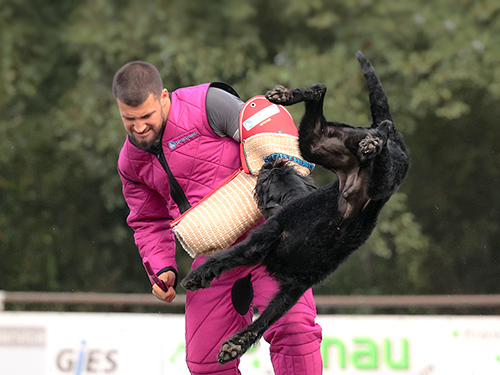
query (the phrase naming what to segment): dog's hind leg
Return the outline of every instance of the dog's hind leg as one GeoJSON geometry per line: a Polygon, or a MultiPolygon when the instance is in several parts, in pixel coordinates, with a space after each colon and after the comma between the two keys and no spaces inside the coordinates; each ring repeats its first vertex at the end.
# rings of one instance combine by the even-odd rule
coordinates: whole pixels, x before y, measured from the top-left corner
{"type": "Polygon", "coordinates": [[[326,85],[318,83],[309,87],[290,89],[285,87],[281,85],[277,85],[271,90],[266,93],[266,98],[272,102],[276,104],[280,104],[285,106],[289,106],[300,102],[305,101],[321,102],[321,105],[326,92],[326,85]]]}
{"type": "Polygon", "coordinates": [[[240,331],[232,335],[227,341],[223,342],[220,353],[217,358],[220,364],[224,364],[240,357],[256,342],[260,339],[266,330],[289,310],[294,306],[307,289],[281,285],[280,289],[257,320],[240,331]]]}
{"type": "Polygon", "coordinates": [[[218,278],[222,273],[239,266],[250,266],[258,264],[263,258],[270,247],[275,246],[277,241],[279,241],[279,234],[280,226],[278,221],[271,217],[263,224],[252,232],[247,239],[225,251],[221,251],[211,256],[202,264],[193,270],[182,280],[181,285],[188,290],[195,290],[210,287],[211,282],[214,278],[218,278]]]}
{"type": "Polygon", "coordinates": [[[321,127],[326,121],[323,114],[323,105],[324,99],[327,89],[325,85],[320,83],[318,83],[309,87],[301,88],[289,89],[279,85],[275,86],[275,88],[267,92],[266,96],[271,102],[287,106],[301,102],[305,102],[305,113],[301,121],[301,129],[304,125],[308,130],[312,127],[319,128],[316,136],[320,136],[320,131],[321,127]]]}
{"type": "Polygon", "coordinates": [[[302,156],[307,160],[314,163],[324,164],[324,151],[322,145],[326,139],[332,136],[330,132],[331,127],[326,127],[327,122],[323,113],[323,107],[324,99],[327,89],[324,84],[318,83],[305,88],[288,89],[282,86],[278,85],[272,90],[266,93],[266,97],[272,102],[283,105],[291,105],[302,101],[305,102],[305,112],[300,122],[299,135],[299,146],[302,156]]]}

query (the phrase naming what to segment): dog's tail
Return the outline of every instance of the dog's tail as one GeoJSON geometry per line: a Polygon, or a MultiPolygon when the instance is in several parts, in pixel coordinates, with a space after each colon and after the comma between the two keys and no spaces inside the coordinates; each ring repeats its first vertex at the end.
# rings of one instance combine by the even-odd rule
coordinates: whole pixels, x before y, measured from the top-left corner
{"type": "Polygon", "coordinates": [[[296,199],[306,195],[317,188],[311,176],[303,176],[298,173],[293,165],[281,159],[277,159],[266,163],[260,169],[255,190],[255,196],[258,206],[263,213],[264,217],[268,218],[276,213],[285,205],[296,199]]]}
{"type": "Polygon", "coordinates": [[[357,51],[356,55],[361,67],[363,75],[365,77],[369,94],[370,105],[374,127],[386,120],[393,122],[393,120],[390,112],[388,99],[382,86],[381,82],[370,61],[363,55],[361,51],[357,51]]]}

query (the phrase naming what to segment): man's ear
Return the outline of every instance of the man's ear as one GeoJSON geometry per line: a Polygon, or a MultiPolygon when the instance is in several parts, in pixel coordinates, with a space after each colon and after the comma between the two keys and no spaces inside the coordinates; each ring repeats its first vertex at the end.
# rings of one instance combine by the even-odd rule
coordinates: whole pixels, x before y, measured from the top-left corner
{"type": "Polygon", "coordinates": [[[164,101],[168,99],[169,99],[169,93],[167,89],[165,87],[162,91],[161,95],[161,99],[162,103],[162,105],[164,101]]]}
{"type": "Polygon", "coordinates": [[[170,98],[169,93],[167,89],[163,89],[162,91],[160,101],[161,99],[161,105],[167,114],[170,107],[170,98]]]}

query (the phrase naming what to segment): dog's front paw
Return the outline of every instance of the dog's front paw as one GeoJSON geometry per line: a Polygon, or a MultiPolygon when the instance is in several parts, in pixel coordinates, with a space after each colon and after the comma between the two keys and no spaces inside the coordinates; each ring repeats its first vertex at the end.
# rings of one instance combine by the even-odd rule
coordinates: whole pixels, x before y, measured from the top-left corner
{"type": "Polygon", "coordinates": [[[266,98],[270,101],[277,104],[287,104],[292,98],[292,94],[291,90],[281,85],[276,85],[272,90],[268,91],[265,95],[266,98]]]}
{"type": "Polygon", "coordinates": [[[368,135],[360,141],[358,150],[360,158],[363,160],[371,159],[379,153],[383,145],[383,141],[381,138],[372,136],[373,135],[368,135]]]}
{"type": "Polygon", "coordinates": [[[195,269],[188,274],[181,282],[181,286],[187,290],[194,291],[201,289],[209,288],[213,279],[216,275],[212,275],[201,272],[200,273],[201,269],[195,269]]]}
{"type": "Polygon", "coordinates": [[[218,362],[222,365],[236,359],[241,357],[255,342],[257,338],[256,334],[250,331],[245,332],[237,333],[233,335],[226,341],[222,345],[221,350],[217,357],[218,362]]]}

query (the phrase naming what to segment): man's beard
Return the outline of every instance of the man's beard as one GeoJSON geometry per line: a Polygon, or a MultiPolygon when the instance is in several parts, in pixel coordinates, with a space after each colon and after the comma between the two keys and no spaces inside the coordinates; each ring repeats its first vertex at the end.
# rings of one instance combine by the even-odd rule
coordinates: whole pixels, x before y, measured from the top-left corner
{"type": "Polygon", "coordinates": [[[153,138],[149,140],[145,140],[137,139],[131,135],[129,135],[129,139],[131,143],[141,150],[146,151],[151,153],[155,153],[159,143],[160,145],[165,125],[165,121],[162,126],[160,132],[157,132],[153,129],[150,130],[155,134],[153,134],[153,138]]]}
{"type": "Polygon", "coordinates": [[[129,134],[129,138],[130,142],[138,148],[144,151],[151,152],[155,145],[159,143],[161,139],[156,133],[153,139],[149,140],[139,140],[134,137],[130,135],[129,134]]]}

